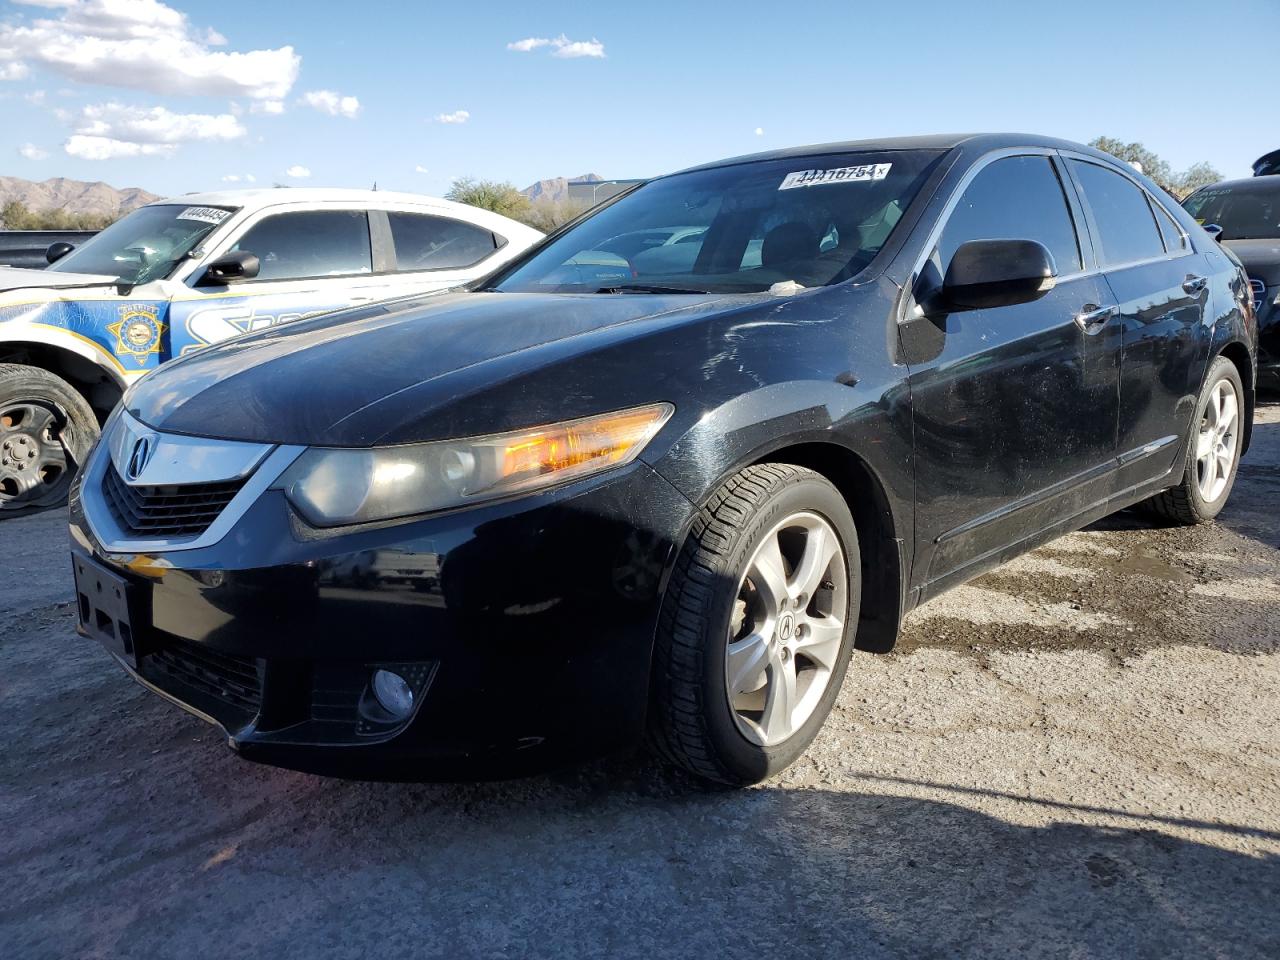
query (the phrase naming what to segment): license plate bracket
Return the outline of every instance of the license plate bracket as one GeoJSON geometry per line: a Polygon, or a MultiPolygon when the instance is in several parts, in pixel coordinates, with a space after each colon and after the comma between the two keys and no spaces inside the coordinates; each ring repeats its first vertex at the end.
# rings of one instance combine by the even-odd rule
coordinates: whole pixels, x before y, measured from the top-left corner
{"type": "Polygon", "coordinates": [[[132,665],[136,665],[138,652],[137,639],[131,608],[135,588],[128,580],[88,558],[76,555],[72,559],[80,627],[83,632],[132,665]]]}

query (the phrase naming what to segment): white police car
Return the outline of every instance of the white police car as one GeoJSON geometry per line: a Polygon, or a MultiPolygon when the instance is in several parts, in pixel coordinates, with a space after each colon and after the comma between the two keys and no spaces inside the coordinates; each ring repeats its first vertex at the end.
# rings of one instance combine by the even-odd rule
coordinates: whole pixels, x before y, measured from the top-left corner
{"type": "Polygon", "coordinates": [[[49,248],[50,267],[43,270],[0,268],[0,513],[62,502],[75,469],[98,433],[99,424],[130,382],[167,360],[237,334],[339,308],[453,287],[486,274],[542,239],[539,232],[500,215],[443,200],[389,192],[325,189],[267,189],[197,194],[156,202],[138,209],[77,247],[58,242],[49,248]]]}

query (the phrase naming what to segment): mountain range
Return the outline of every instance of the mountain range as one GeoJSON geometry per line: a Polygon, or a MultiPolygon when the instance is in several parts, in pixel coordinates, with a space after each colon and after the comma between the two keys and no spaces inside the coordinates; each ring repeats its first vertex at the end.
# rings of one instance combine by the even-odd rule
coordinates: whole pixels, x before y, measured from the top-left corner
{"type": "Polygon", "coordinates": [[[590,173],[571,178],[561,177],[540,180],[520,191],[533,201],[550,202],[554,203],[568,199],[568,185],[570,181],[579,181],[598,182],[604,179],[599,174],[590,173]]]}
{"type": "Polygon", "coordinates": [[[69,213],[102,216],[124,213],[160,198],[156,195],[136,187],[118,189],[100,181],[88,182],[59,177],[38,182],[10,176],[0,176],[0,205],[16,200],[32,211],[63,210],[69,213]]]}

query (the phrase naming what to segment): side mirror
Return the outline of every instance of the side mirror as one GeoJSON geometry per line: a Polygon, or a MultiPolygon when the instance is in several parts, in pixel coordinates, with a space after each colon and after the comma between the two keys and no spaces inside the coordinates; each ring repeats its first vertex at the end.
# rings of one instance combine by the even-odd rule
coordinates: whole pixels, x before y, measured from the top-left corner
{"type": "Polygon", "coordinates": [[[260,269],[260,262],[258,256],[247,251],[234,251],[222,255],[207,266],[197,285],[202,286],[223,284],[252,279],[258,276],[260,269]]]}
{"type": "Polygon", "coordinates": [[[1222,226],[1216,223],[1212,223],[1203,225],[1204,231],[1209,234],[1210,237],[1216,241],[1220,241],[1223,231],[1222,226]]]}
{"type": "Polygon", "coordinates": [[[953,310],[986,309],[1035,301],[1047,294],[1056,285],[1057,271],[1052,255],[1044,245],[1034,240],[997,239],[968,241],[957,249],[948,268],[941,292],[944,306],[953,310]]]}
{"type": "Polygon", "coordinates": [[[52,264],[62,258],[75,249],[74,245],[65,241],[57,241],[48,246],[45,253],[46,260],[48,264],[52,264]]]}

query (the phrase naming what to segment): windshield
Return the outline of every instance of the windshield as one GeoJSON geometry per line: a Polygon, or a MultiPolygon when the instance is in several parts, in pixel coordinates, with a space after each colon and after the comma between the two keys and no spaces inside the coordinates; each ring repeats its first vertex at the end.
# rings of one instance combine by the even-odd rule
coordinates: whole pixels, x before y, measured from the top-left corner
{"type": "Polygon", "coordinates": [[[536,255],[501,278],[491,289],[507,292],[641,293],[680,292],[762,292],[779,283],[817,287],[851,278],[868,264],[886,241],[942,152],[936,151],[879,151],[823,155],[745,163],[672,176],[652,181],[620,199],[541,248],[536,255]]]}
{"type": "Polygon", "coordinates": [[[233,211],[228,208],[174,204],[141,207],[89,239],[47,268],[52,271],[112,276],[119,282],[136,285],[163,278],[233,211]]]}
{"type": "Polygon", "coordinates": [[[1221,240],[1258,239],[1280,238],[1280,183],[1262,190],[1251,184],[1248,188],[1210,187],[1198,192],[1184,201],[1184,208],[1202,225],[1216,224],[1222,227],[1221,240]]]}

